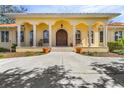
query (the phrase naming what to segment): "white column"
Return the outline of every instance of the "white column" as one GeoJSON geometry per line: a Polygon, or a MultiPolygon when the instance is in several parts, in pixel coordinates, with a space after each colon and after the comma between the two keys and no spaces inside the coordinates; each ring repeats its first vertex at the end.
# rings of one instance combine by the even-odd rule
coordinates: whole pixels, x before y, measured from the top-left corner
{"type": "Polygon", "coordinates": [[[73,25],[73,46],[76,46],[76,27],[77,26],[73,25]]]}
{"type": "Polygon", "coordinates": [[[49,26],[49,46],[52,47],[52,28],[50,23],[49,26]]]}
{"type": "Polygon", "coordinates": [[[105,46],[107,47],[108,39],[108,26],[104,27],[106,28],[105,31],[106,36],[105,34],[106,37],[106,40],[105,44],[106,42],[105,46]]]}
{"type": "Polygon", "coordinates": [[[37,25],[33,24],[33,47],[36,47],[36,26],[37,25]]]}
{"type": "Polygon", "coordinates": [[[107,47],[107,36],[108,30],[107,32],[108,28],[107,26],[104,26],[104,46],[107,47]]]}
{"type": "Polygon", "coordinates": [[[93,27],[89,26],[88,33],[88,47],[92,46],[91,45],[91,34],[92,28],[93,27]]]}
{"type": "Polygon", "coordinates": [[[21,25],[18,25],[17,28],[17,47],[18,47],[22,46],[19,44],[21,44],[20,39],[21,27],[21,25]]]}

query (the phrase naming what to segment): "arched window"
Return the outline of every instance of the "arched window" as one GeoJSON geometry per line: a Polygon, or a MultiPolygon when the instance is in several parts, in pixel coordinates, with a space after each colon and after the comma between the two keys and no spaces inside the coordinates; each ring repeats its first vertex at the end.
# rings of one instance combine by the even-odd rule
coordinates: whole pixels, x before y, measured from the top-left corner
{"type": "Polygon", "coordinates": [[[103,31],[100,31],[100,43],[104,42],[103,41],[103,31]]]}
{"type": "Polygon", "coordinates": [[[80,30],[76,30],[76,44],[79,44],[81,41],[81,34],[80,30]]]}
{"type": "Polygon", "coordinates": [[[100,25],[99,28],[99,42],[102,43],[103,43],[103,38],[104,32],[103,34],[104,29],[103,25],[100,25]]]}
{"type": "Polygon", "coordinates": [[[122,38],[122,31],[116,31],[115,34],[115,41],[119,40],[118,39],[122,38]]]}
{"type": "Polygon", "coordinates": [[[49,43],[49,31],[48,30],[44,30],[43,33],[43,42],[45,43],[49,43]]]}
{"type": "Polygon", "coordinates": [[[91,31],[91,42],[93,45],[94,41],[94,31],[91,31]]]}

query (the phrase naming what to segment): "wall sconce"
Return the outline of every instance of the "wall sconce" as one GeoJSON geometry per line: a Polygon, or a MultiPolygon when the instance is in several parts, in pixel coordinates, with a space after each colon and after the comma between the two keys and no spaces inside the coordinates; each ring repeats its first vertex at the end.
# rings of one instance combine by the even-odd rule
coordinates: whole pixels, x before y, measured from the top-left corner
{"type": "Polygon", "coordinates": [[[61,24],[61,28],[63,28],[63,24],[61,24]]]}

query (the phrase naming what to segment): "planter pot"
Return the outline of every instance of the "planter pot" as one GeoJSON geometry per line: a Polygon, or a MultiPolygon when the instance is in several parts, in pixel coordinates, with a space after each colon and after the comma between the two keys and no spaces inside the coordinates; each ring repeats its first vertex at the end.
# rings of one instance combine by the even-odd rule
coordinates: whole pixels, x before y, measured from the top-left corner
{"type": "Polygon", "coordinates": [[[46,53],[50,52],[50,48],[43,48],[43,52],[46,53]]]}
{"type": "Polygon", "coordinates": [[[76,53],[81,53],[82,48],[78,48],[80,47],[76,48],[76,53]]]}

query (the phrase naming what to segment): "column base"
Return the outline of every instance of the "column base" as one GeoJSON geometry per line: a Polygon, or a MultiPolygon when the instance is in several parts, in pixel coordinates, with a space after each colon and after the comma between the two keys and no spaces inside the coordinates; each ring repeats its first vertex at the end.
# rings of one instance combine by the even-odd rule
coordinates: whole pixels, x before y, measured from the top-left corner
{"type": "Polygon", "coordinates": [[[35,48],[37,46],[31,46],[35,48]]]}

